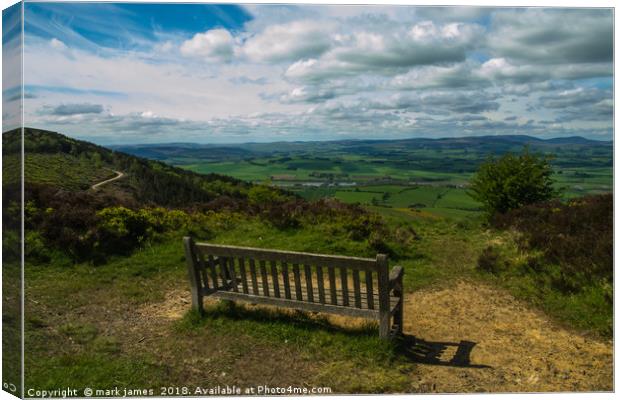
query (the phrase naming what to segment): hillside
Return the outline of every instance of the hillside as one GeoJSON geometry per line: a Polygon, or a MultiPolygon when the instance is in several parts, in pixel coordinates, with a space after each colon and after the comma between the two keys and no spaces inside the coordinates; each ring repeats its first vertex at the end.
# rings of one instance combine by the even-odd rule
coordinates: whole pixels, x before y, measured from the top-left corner
{"type": "MultiPolygon", "coordinates": [[[[40,186],[54,187],[69,191],[86,191],[93,185],[116,175],[113,171],[123,171],[127,177],[106,187],[106,193],[142,204],[189,207],[195,204],[208,203],[223,196],[238,200],[246,200],[251,184],[224,175],[195,173],[171,166],[165,163],[149,160],[109,149],[87,142],[74,139],[55,132],[26,128],[24,140],[25,156],[25,184],[31,187],[40,186]]],[[[3,133],[3,143],[5,158],[5,170],[13,170],[19,167],[19,131],[15,130],[3,133]]],[[[15,172],[7,175],[17,177],[15,172]]]]}
{"type": "Polygon", "coordinates": [[[489,154],[501,154],[511,151],[520,151],[525,144],[536,152],[559,154],[558,166],[586,152],[598,155],[610,155],[612,150],[612,142],[591,140],[580,137],[542,139],[524,135],[503,135],[501,136],[480,136],[432,139],[420,138],[385,140],[347,140],[228,144],[197,144],[181,143],[159,144],[145,144],[110,146],[113,149],[140,156],[179,164],[190,163],[197,161],[226,161],[280,155],[296,155],[311,154],[321,156],[344,154],[362,156],[381,156],[390,158],[399,157],[406,158],[411,155],[419,156],[419,151],[424,151],[430,154],[453,150],[467,150],[473,168],[489,154]]]}

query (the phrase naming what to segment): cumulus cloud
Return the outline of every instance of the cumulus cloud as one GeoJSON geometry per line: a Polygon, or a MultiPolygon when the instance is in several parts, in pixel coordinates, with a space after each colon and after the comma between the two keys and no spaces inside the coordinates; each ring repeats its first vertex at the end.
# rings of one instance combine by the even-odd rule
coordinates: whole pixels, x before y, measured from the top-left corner
{"type": "Polygon", "coordinates": [[[339,35],[333,48],[318,58],[300,60],[294,63],[287,69],[285,76],[292,80],[311,82],[363,73],[372,73],[387,76],[405,72],[409,68],[428,65],[462,62],[466,57],[466,51],[474,45],[476,39],[482,32],[482,28],[475,24],[454,23],[437,25],[430,21],[424,21],[407,28],[403,26],[390,27],[387,31],[359,31],[349,34],[339,35]]]}
{"type": "Polygon", "coordinates": [[[414,69],[394,77],[387,83],[386,87],[396,90],[410,90],[440,88],[462,89],[469,88],[476,88],[480,89],[490,85],[491,81],[485,77],[475,73],[475,69],[480,67],[473,62],[465,62],[446,66],[442,65],[436,66],[426,66],[414,69]]]}
{"type": "Polygon", "coordinates": [[[586,89],[582,88],[578,88],[564,91],[551,95],[540,96],[538,105],[540,108],[559,110],[558,120],[567,121],[583,120],[592,121],[599,120],[610,121],[613,116],[613,99],[610,91],[593,88],[586,89]]]}
{"type": "Polygon", "coordinates": [[[246,40],[240,52],[252,61],[261,62],[276,62],[291,61],[316,57],[328,50],[332,43],[330,34],[334,27],[330,22],[323,22],[304,20],[289,23],[269,26],[259,33],[246,40]]]}
{"type": "Polygon", "coordinates": [[[189,40],[183,42],[180,48],[181,53],[186,56],[204,58],[210,61],[222,61],[226,62],[231,60],[234,52],[234,41],[233,37],[228,30],[219,28],[196,34],[189,40]]]}
{"type": "Polygon", "coordinates": [[[539,135],[611,135],[614,107],[611,90],[613,83],[613,13],[609,10],[582,9],[438,7],[348,7],[251,5],[252,20],[233,28],[224,21],[202,32],[154,31],[152,43],[142,43],[140,48],[114,50],[107,41],[105,53],[83,48],[70,38],[80,34],[74,31],[64,36],[57,30],[45,37],[31,39],[27,51],[26,75],[37,98],[25,99],[27,120],[46,127],[62,126],[64,132],[85,131],[108,135],[107,143],[125,141],[171,141],[182,131],[199,141],[224,141],[291,139],[332,139],[336,137],[394,137],[521,133],[539,135]]]}
{"type": "Polygon", "coordinates": [[[280,96],[280,101],[284,103],[291,103],[300,102],[313,103],[320,102],[334,98],[338,94],[334,90],[317,87],[307,86],[300,86],[292,89],[291,91],[280,96]]]}
{"type": "Polygon", "coordinates": [[[495,81],[513,83],[518,83],[538,82],[553,79],[563,79],[567,80],[582,79],[610,76],[613,74],[612,65],[607,63],[581,64],[573,64],[554,66],[546,66],[525,64],[515,65],[504,58],[494,58],[485,62],[476,73],[480,77],[495,81]]]}
{"type": "Polygon", "coordinates": [[[53,107],[49,106],[44,107],[39,111],[43,114],[47,114],[51,115],[64,117],[65,116],[79,115],[86,114],[98,114],[103,113],[104,109],[102,105],[98,104],[80,103],[82,104],[61,104],[53,107]]]}
{"type": "Polygon", "coordinates": [[[584,63],[609,62],[613,61],[613,15],[606,9],[551,9],[527,8],[508,11],[496,11],[493,16],[493,34],[488,36],[488,43],[491,50],[500,57],[524,61],[535,64],[584,63]]]}

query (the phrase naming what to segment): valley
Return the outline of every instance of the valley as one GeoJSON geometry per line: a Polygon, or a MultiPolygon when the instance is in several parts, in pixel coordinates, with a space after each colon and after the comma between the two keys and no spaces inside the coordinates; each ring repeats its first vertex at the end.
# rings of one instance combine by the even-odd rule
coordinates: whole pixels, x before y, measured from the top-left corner
{"type": "Polygon", "coordinates": [[[555,170],[556,186],[562,190],[564,198],[610,192],[613,185],[612,143],[589,140],[578,137],[545,140],[524,136],[490,136],[438,139],[370,140],[345,141],[256,143],[220,145],[179,144],[115,146],[111,148],[132,154],[162,161],[194,172],[223,174],[247,181],[281,187],[310,200],[328,197],[349,203],[358,203],[367,206],[407,209],[458,218],[479,213],[479,206],[468,194],[468,182],[478,166],[490,156],[520,151],[526,146],[534,153],[548,155],[555,170]]]}

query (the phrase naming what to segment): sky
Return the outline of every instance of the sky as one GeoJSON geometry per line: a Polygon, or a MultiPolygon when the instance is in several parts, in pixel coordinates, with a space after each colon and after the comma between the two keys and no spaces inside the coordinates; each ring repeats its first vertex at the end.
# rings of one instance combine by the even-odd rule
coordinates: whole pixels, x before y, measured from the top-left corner
{"type": "MultiPolygon", "coordinates": [[[[604,140],[613,139],[613,14],[611,9],[430,7],[396,6],[258,5],[75,3],[35,3],[25,4],[24,65],[24,125],[48,129],[101,144],[184,142],[228,143],[306,140],[429,138],[482,135],[524,134],[543,138],[573,136],[604,140]]],[[[14,87],[3,87],[4,110],[9,110],[16,99],[14,87]]],[[[5,47],[10,40],[3,31],[5,47]]]]}

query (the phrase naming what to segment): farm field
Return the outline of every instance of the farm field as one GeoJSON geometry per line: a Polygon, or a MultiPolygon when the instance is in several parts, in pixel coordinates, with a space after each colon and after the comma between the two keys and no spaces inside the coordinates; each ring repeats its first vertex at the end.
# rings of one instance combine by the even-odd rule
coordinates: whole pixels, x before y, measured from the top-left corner
{"type": "Polygon", "coordinates": [[[611,192],[613,188],[612,142],[600,142],[571,137],[561,141],[535,139],[527,136],[488,136],[450,139],[411,139],[383,141],[362,140],[358,141],[257,143],[219,146],[214,145],[118,146],[120,150],[136,155],[145,155],[199,173],[225,174],[242,180],[282,187],[310,200],[332,197],[345,202],[384,207],[420,209],[443,216],[460,217],[477,214],[479,206],[467,193],[468,181],[481,163],[489,157],[522,150],[527,146],[531,152],[549,157],[555,171],[556,188],[562,189],[564,199],[586,195],[611,192]]]}
{"type": "MultiPolygon", "coordinates": [[[[213,173],[226,174],[243,180],[283,187],[309,200],[332,197],[344,202],[387,207],[422,209],[445,216],[460,217],[478,213],[479,205],[467,193],[467,184],[473,173],[470,162],[474,159],[471,155],[467,159],[467,150],[440,152],[429,150],[424,152],[426,159],[425,164],[430,170],[420,169],[420,163],[386,158],[369,159],[359,156],[336,154],[331,158],[310,155],[270,156],[236,161],[208,161],[186,164],[181,163],[176,165],[199,173],[213,173]]],[[[590,166],[592,159],[577,166],[572,156],[565,154],[555,160],[555,179],[565,198],[610,192],[613,188],[613,172],[611,166],[590,166]]],[[[483,157],[477,157],[479,163],[483,157]]]]}

